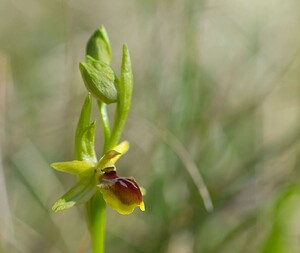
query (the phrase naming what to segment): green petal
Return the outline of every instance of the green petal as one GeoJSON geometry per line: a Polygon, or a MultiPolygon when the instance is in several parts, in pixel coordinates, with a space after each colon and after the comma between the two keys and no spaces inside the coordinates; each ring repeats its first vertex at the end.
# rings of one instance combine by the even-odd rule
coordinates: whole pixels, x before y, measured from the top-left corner
{"type": "Polygon", "coordinates": [[[99,161],[98,166],[98,168],[103,169],[110,166],[115,164],[120,157],[128,151],[129,147],[129,142],[127,141],[123,141],[118,145],[110,150],[106,153],[104,155],[99,161]]]}
{"type": "Polygon", "coordinates": [[[126,153],[128,151],[129,147],[129,143],[128,141],[124,141],[122,142],[113,148],[112,149],[112,150],[117,152],[122,155],[126,153]]]}
{"type": "Polygon", "coordinates": [[[83,178],[73,187],[65,194],[53,205],[52,210],[55,212],[65,210],[74,206],[85,202],[89,200],[93,195],[96,192],[95,181],[94,177],[90,177],[86,178],[87,177],[83,178]]]}
{"type": "Polygon", "coordinates": [[[91,176],[93,175],[96,164],[92,162],[73,160],[75,161],[71,161],[54,163],[51,164],[51,167],[59,171],[62,171],[68,173],[77,175],[86,176],[90,175],[91,176]]]}

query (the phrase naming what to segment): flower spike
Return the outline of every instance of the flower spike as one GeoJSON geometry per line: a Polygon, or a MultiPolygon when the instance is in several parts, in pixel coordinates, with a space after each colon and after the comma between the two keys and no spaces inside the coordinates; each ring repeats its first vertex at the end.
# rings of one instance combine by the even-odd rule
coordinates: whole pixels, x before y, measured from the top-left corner
{"type": "Polygon", "coordinates": [[[70,161],[52,163],[51,166],[56,170],[77,176],[77,183],[59,199],[53,205],[52,210],[56,212],[68,209],[76,205],[86,203],[87,219],[91,236],[91,244],[92,252],[104,253],[105,221],[106,203],[115,210],[121,214],[130,214],[138,206],[143,212],[145,208],[142,196],[144,191],[138,185],[133,177],[118,177],[115,165],[119,158],[129,150],[129,144],[126,140],[118,145],[120,139],[124,128],[131,105],[133,86],[133,76],[129,52],[127,45],[123,45],[121,69],[119,77],[116,74],[111,65],[112,55],[108,34],[102,25],[95,32],[88,41],[86,49],[86,57],[84,61],[80,62],[79,67],[85,85],[89,93],[88,94],[83,105],[77,125],[75,139],[75,159],[70,161]],[[95,148],[96,121],[92,121],[92,99],[96,99],[100,115],[103,131],[103,156],[98,161],[95,148]],[[114,118],[112,128],[110,124],[110,118],[106,107],[112,103],[116,103],[114,118]]]}

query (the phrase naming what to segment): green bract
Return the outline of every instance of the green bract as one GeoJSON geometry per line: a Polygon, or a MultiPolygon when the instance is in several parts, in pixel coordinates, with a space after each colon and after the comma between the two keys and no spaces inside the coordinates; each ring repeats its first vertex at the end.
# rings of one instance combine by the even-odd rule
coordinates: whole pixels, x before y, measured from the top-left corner
{"type": "Polygon", "coordinates": [[[87,161],[96,162],[97,160],[94,148],[94,140],[95,134],[96,122],[90,122],[91,113],[92,109],[92,101],[91,96],[92,95],[88,94],[83,105],[80,116],[77,126],[75,140],[75,156],[77,160],[82,160],[87,161]]]}
{"type": "Polygon", "coordinates": [[[123,46],[120,81],[117,83],[117,87],[119,98],[117,105],[115,119],[111,135],[110,148],[117,144],[123,130],[130,109],[132,97],[133,85],[133,77],[129,52],[128,48],[125,43],[123,46]]]}
{"type": "Polygon", "coordinates": [[[123,47],[122,61],[121,68],[121,74],[120,81],[118,86],[118,90],[120,98],[120,103],[124,112],[128,113],[131,105],[132,96],[133,84],[133,77],[131,65],[131,62],[128,48],[126,44],[124,44],[123,47]]]}

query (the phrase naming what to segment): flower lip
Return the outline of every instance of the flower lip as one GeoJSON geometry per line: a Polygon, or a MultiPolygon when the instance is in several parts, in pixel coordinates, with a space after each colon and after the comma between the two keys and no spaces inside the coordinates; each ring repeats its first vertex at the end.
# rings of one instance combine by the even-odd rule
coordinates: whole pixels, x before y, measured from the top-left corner
{"type": "Polygon", "coordinates": [[[138,205],[143,212],[145,210],[144,205],[142,198],[142,194],[140,189],[134,178],[130,177],[119,177],[115,171],[107,171],[100,177],[100,182],[97,186],[103,194],[104,199],[107,203],[109,205],[120,213],[123,214],[128,214],[132,212],[138,205]]]}
{"type": "Polygon", "coordinates": [[[116,171],[114,170],[110,170],[106,171],[105,169],[102,179],[104,181],[108,181],[109,183],[109,180],[117,178],[119,178],[117,175],[116,171]]]}

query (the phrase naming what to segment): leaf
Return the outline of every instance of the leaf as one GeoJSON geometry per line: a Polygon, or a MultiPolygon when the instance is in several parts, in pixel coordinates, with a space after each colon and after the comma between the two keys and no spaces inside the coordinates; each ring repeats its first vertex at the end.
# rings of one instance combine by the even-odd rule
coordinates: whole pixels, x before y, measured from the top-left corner
{"type": "Polygon", "coordinates": [[[96,191],[95,182],[95,178],[93,177],[84,177],[73,187],[65,194],[53,205],[52,210],[55,212],[65,210],[74,206],[85,202],[89,200],[93,195],[96,191]]]}

